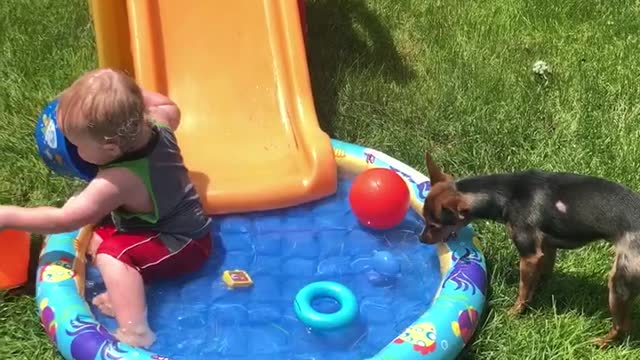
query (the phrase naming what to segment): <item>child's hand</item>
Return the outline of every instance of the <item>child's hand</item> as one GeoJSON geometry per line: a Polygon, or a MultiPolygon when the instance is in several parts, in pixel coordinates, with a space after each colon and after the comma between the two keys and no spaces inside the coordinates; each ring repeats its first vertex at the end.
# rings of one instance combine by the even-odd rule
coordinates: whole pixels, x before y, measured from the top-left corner
{"type": "Polygon", "coordinates": [[[155,92],[151,92],[143,89],[142,91],[145,105],[150,113],[154,118],[157,121],[169,127],[175,131],[179,125],[181,115],[178,106],[170,99],[166,96],[155,92]]]}

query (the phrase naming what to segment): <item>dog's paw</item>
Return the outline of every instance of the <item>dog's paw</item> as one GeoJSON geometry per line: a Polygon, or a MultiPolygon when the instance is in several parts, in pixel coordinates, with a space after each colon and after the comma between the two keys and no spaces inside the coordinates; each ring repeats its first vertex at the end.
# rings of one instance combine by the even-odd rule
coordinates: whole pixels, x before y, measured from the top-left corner
{"type": "Polygon", "coordinates": [[[624,336],[624,332],[620,331],[612,330],[609,333],[603,336],[592,339],[592,341],[597,347],[601,348],[605,348],[610,346],[615,342],[624,336]]]}
{"type": "Polygon", "coordinates": [[[526,304],[522,302],[516,302],[507,312],[508,316],[515,317],[520,315],[524,312],[526,308],[526,304]]]}
{"type": "Polygon", "coordinates": [[[604,336],[598,337],[592,339],[591,342],[597,347],[601,349],[605,348],[610,346],[613,341],[613,339],[608,335],[604,336]]]}

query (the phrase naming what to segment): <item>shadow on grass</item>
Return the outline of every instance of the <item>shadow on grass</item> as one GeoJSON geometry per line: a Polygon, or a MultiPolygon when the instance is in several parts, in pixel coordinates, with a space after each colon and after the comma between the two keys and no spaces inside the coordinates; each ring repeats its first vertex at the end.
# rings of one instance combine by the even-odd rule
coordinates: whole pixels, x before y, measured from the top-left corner
{"type": "Polygon", "coordinates": [[[606,285],[602,283],[597,279],[584,275],[571,274],[554,272],[550,277],[541,282],[537,290],[538,297],[534,295],[533,308],[547,309],[551,309],[555,308],[558,313],[562,313],[579,310],[586,315],[595,315],[607,311],[608,297],[608,289],[606,285]]]}
{"type": "Polygon", "coordinates": [[[381,76],[386,82],[404,83],[415,77],[414,72],[407,66],[397,50],[389,31],[363,0],[337,0],[333,1],[306,1],[306,16],[308,28],[306,43],[309,68],[317,115],[321,126],[330,136],[334,136],[334,128],[332,123],[338,112],[339,91],[344,87],[349,77],[363,72],[372,76],[381,76]]]}
{"type": "MultiPolygon", "coordinates": [[[[602,279],[592,276],[559,272],[556,270],[551,276],[541,282],[536,290],[529,310],[561,314],[576,312],[585,316],[598,318],[611,323],[611,317],[608,306],[608,286],[602,279]]],[[[640,341],[640,330],[637,326],[632,329],[629,340],[634,343],[640,341]]],[[[640,311],[632,311],[631,316],[634,324],[640,324],[640,311]]],[[[510,275],[507,284],[517,287],[518,283],[517,278],[515,282],[510,275]]],[[[518,270],[514,266],[513,273],[517,274],[518,270]]]]}

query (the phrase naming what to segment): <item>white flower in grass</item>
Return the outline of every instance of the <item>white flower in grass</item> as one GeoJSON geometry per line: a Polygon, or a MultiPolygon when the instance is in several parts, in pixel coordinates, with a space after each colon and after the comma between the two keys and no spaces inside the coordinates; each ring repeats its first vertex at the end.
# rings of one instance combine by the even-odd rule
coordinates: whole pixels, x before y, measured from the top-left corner
{"type": "Polygon", "coordinates": [[[545,61],[539,60],[540,61],[536,61],[533,65],[532,70],[535,74],[540,75],[546,77],[547,74],[551,72],[551,68],[550,67],[545,61]]]}

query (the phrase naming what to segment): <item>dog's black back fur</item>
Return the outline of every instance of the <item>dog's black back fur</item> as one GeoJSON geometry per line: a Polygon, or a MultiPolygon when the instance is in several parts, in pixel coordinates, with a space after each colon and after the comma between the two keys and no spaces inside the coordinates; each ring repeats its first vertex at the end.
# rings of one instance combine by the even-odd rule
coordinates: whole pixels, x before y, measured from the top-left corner
{"type": "Polygon", "coordinates": [[[567,173],[554,173],[534,170],[519,173],[490,175],[466,178],[456,181],[456,189],[463,193],[479,194],[484,200],[472,209],[471,217],[536,227],[552,238],[554,245],[560,248],[575,248],[597,239],[615,240],[626,232],[640,231],[640,195],[621,185],[601,178],[567,173]]]}

